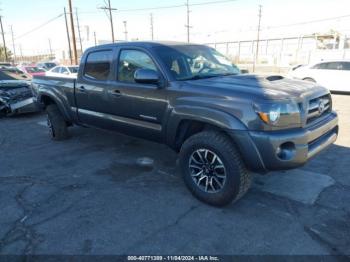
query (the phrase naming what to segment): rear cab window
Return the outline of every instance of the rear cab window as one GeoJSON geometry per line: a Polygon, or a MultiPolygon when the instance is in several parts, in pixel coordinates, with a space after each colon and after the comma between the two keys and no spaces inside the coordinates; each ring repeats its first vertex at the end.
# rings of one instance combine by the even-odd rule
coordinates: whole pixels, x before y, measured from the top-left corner
{"type": "Polygon", "coordinates": [[[83,76],[89,79],[103,81],[108,80],[111,71],[111,67],[113,58],[113,51],[111,50],[102,50],[100,51],[93,51],[89,53],[86,59],[83,76]]]}

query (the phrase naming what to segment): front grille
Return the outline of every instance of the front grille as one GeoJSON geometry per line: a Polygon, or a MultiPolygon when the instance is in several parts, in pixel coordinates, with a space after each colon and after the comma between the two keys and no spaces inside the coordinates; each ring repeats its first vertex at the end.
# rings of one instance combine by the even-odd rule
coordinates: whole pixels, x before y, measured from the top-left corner
{"type": "Polygon", "coordinates": [[[315,121],[319,118],[332,111],[332,101],[331,96],[332,95],[328,94],[323,96],[315,98],[310,100],[308,106],[307,120],[307,124],[311,123],[315,121]]]}

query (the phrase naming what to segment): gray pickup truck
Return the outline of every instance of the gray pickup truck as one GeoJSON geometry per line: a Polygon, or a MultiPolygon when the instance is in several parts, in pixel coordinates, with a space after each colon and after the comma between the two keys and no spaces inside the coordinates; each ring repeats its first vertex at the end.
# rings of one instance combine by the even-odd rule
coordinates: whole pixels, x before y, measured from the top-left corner
{"type": "Polygon", "coordinates": [[[185,183],[190,190],[198,199],[213,205],[222,206],[238,199],[246,193],[250,186],[252,172],[263,173],[274,170],[283,170],[299,167],[336,140],[338,132],[338,116],[332,109],[332,99],[328,90],[318,85],[309,82],[287,79],[280,76],[259,76],[248,74],[241,74],[238,68],[213,48],[201,45],[166,42],[129,42],[97,46],[86,50],[82,57],[77,79],[70,79],[54,77],[35,77],[32,83],[32,88],[37,101],[46,109],[48,116],[48,125],[52,139],[61,140],[68,137],[67,128],[73,124],[108,129],[166,144],[179,153],[179,162],[185,183]]]}

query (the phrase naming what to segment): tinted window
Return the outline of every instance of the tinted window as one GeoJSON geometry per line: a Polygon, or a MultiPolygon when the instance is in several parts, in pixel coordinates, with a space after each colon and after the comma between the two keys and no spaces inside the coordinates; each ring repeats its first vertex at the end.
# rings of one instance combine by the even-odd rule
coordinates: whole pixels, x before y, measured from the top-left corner
{"type": "Polygon", "coordinates": [[[69,73],[67,69],[64,67],[61,68],[61,73],[64,74],[65,74],[69,73]]]}
{"type": "Polygon", "coordinates": [[[145,53],[141,51],[133,50],[123,50],[121,52],[118,67],[118,79],[119,81],[130,82],[135,82],[134,79],[134,74],[136,70],[141,69],[146,69],[157,70],[155,65],[150,57],[145,53]]]}
{"type": "Polygon", "coordinates": [[[342,68],[342,66],[340,62],[331,62],[327,64],[327,68],[325,69],[332,70],[341,70],[342,68]]]}
{"type": "Polygon", "coordinates": [[[326,62],[328,63],[323,63],[315,65],[313,68],[314,69],[334,70],[350,70],[350,62],[326,62]]]}
{"type": "Polygon", "coordinates": [[[96,51],[98,52],[93,52],[88,55],[85,66],[84,72],[84,76],[97,80],[107,80],[110,72],[110,70],[112,59],[112,51],[96,51]]]}
{"type": "Polygon", "coordinates": [[[350,69],[350,62],[341,62],[341,65],[342,69],[340,70],[345,70],[349,71],[350,69]]]}
{"type": "Polygon", "coordinates": [[[37,67],[26,67],[26,71],[29,73],[35,73],[44,72],[46,71],[37,67]]]}
{"type": "Polygon", "coordinates": [[[56,66],[56,64],[54,63],[46,63],[45,62],[44,67],[48,68],[52,68],[56,66]]]}
{"type": "Polygon", "coordinates": [[[80,68],[77,67],[68,67],[69,71],[72,73],[78,73],[78,69],[80,68]]]}
{"type": "Polygon", "coordinates": [[[316,65],[311,68],[313,69],[327,69],[328,63],[319,63],[321,64],[316,64],[316,65]]]}
{"type": "Polygon", "coordinates": [[[59,73],[61,68],[62,67],[57,67],[53,69],[52,68],[52,72],[57,73],[59,73]]]}

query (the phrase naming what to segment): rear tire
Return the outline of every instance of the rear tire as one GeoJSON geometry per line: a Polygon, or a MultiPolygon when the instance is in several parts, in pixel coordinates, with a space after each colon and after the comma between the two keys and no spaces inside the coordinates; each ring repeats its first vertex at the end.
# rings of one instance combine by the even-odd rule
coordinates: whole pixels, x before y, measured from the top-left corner
{"type": "Polygon", "coordinates": [[[246,168],[236,147],[229,137],[222,133],[214,131],[204,131],[189,137],[182,146],[180,153],[180,166],[182,170],[183,178],[186,185],[195,197],[204,202],[216,206],[224,206],[241,198],[248,190],[251,184],[251,174],[246,168]]]}
{"type": "Polygon", "coordinates": [[[67,124],[61,113],[58,108],[56,104],[51,104],[46,107],[47,117],[47,122],[49,129],[51,139],[56,141],[63,140],[67,139],[69,136],[68,131],[67,124]]]}

